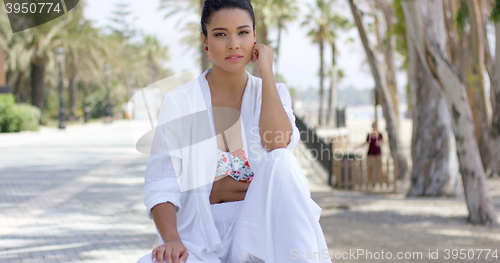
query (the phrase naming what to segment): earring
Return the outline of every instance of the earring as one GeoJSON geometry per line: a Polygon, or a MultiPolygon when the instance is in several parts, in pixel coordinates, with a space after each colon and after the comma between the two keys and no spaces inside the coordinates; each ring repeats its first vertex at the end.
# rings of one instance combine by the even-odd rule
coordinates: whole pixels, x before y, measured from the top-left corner
{"type": "Polygon", "coordinates": [[[205,50],[208,51],[208,47],[205,47],[205,50]]]}
{"type": "Polygon", "coordinates": [[[254,42],[255,45],[257,42],[254,42]]]}

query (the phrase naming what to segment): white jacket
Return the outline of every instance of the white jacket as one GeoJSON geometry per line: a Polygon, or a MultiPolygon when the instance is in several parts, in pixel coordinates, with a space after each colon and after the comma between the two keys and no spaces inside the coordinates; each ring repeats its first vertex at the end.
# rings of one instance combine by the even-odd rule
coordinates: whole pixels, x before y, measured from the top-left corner
{"type": "MultiPolygon", "coordinates": [[[[177,215],[177,229],[184,244],[189,251],[207,262],[221,262],[214,253],[221,241],[211,213],[209,198],[217,167],[217,143],[211,110],[211,99],[210,91],[205,75],[212,70],[210,68],[197,78],[167,93],[164,98],[158,119],[158,123],[152,146],[152,151],[147,164],[144,189],[147,214],[152,220],[151,209],[157,204],[167,202],[174,204],[177,215]],[[202,233],[203,239],[194,239],[202,233]]],[[[261,160],[267,152],[262,146],[258,129],[261,109],[262,95],[262,79],[252,75],[247,71],[248,80],[242,100],[241,113],[241,126],[243,147],[252,171],[256,171],[261,160]]],[[[292,131],[291,140],[286,148],[292,150],[297,146],[299,139],[299,131],[295,124],[295,117],[292,110],[290,93],[284,83],[277,83],[276,85],[284,108],[292,125],[292,131]]],[[[160,235],[160,244],[164,243],[160,235]]]]}

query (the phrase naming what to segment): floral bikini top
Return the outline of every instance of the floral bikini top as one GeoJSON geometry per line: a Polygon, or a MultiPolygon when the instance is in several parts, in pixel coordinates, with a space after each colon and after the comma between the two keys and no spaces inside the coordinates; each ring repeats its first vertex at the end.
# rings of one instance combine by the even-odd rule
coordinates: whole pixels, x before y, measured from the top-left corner
{"type": "Polygon", "coordinates": [[[216,177],[226,175],[230,176],[236,180],[244,182],[251,182],[254,174],[251,169],[247,160],[246,155],[242,148],[227,152],[225,152],[219,149],[218,150],[218,159],[216,177]]]}

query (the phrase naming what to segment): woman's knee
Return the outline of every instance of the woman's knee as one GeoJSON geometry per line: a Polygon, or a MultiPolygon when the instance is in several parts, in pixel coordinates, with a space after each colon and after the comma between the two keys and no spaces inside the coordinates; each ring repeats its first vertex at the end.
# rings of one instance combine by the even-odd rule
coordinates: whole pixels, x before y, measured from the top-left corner
{"type": "Polygon", "coordinates": [[[149,252],[149,253],[140,258],[136,263],[153,263],[152,258],[152,252],[149,252]]]}
{"type": "Polygon", "coordinates": [[[262,160],[260,166],[259,164],[260,173],[265,175],[268,179],[268,184],[279,180],[279,184],[272,186],[277,187],[283,186],[288,188],[290,186],[285,186],[285,184],[297,184],[303,185],[306,180],[301,167],[297,160],[295,156],[290,150],[283,148],[277,148],[267,153],[265,157],[262,160]]]}

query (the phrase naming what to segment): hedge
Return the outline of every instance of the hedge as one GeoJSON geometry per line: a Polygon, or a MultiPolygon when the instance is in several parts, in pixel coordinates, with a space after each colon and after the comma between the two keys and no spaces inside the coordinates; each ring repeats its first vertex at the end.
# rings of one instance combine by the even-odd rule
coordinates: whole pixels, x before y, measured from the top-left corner
{"type": "Polygon", "coordinates": [[[15,98],[13,94],[0,94],[0,132],[16,132],[28,130],[36,131],[39,130],[39,121],[41,113],[37,107],[25,103],[19,104],[15,104],[15,98]]]}

